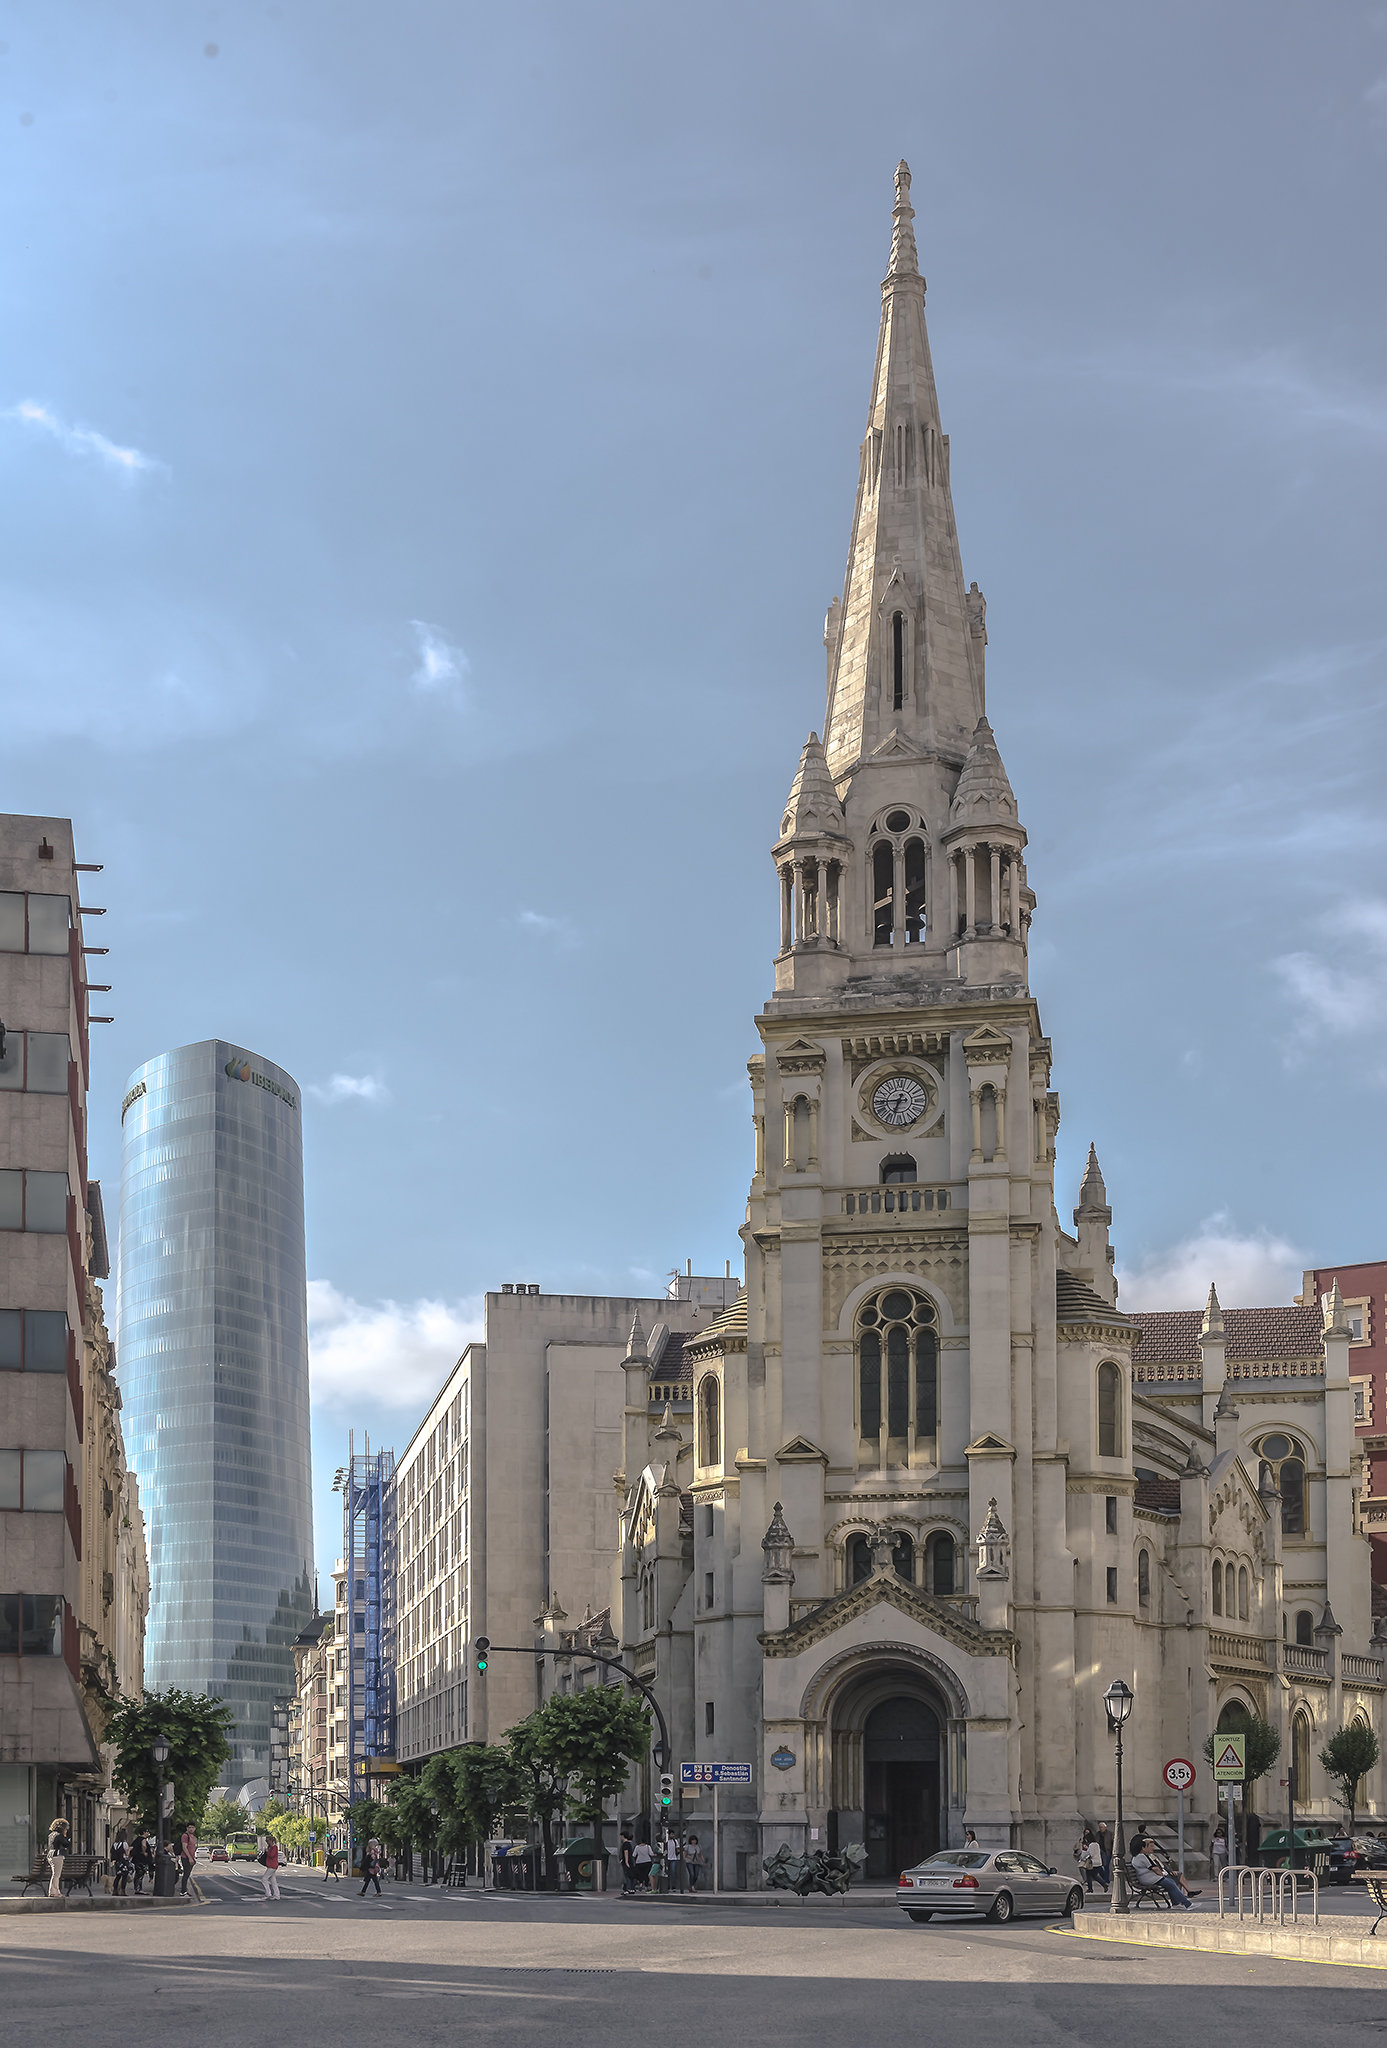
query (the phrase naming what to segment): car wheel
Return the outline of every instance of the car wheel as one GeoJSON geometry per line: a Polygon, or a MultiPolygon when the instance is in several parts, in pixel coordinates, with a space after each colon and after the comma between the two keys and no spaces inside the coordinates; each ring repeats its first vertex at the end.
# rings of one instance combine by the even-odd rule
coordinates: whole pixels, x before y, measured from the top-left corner
{"type": "Polygon", "coordinates": [[[1064,1911],[1067,1916],[1072,1917],[1084,1909],[1084,1894],[1082,1888],[1076,1886],[1069,1891],[1064,1911]]]}
{"type": "Polygon", "coordinates": [[[997,1923],[1007,1923],[1013,1915],[1013,1902],[1009,1893],[1003,1891],[998,1893],[987,1913],[988,1920],[997,1923]]]}
{"type": "Polygon", "coordinates": [[[930,1921],[933,1916],[931,1910],[913,1909],[907,1909],[908,1916],[912,1921],[921,1923],[930,1921]]]}

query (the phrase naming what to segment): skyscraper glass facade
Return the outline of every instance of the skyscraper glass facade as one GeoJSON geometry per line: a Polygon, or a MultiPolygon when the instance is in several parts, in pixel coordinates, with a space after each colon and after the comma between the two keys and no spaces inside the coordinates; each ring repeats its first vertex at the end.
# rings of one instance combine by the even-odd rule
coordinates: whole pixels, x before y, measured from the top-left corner
{"type": "Polygon", "coordinates": [[[237,1717],[223,1782],[233,1787],[268,1773],[273,1703],[294,1691],[292,1644],[313,1610],[309,1397],[300,1091],[290,1074],[227,1041],[206,1041],[166,1053],[135,1070],[124,1097],[117,1357],[130,1460],[139,1475],[150,1548],[151,1603],[146,1644],[146,1684],[222,1695],[237,1717]]]}

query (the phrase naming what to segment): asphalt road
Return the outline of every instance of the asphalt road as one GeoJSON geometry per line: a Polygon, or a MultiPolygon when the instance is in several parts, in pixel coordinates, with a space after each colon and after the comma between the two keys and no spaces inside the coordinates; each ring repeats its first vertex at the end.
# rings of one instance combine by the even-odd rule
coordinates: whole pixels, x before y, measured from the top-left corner
{"type": "Polygon", "coordinates": [[[777,2044],[857,2043],[869,2029],[871,2048],[986,2035],[1001,2048],[1047,2048],[1070,2041],[1106,2048],[1139,2032],[1149,2040],[1215,2039],[1221,2048],[1301,2048],[1345,2027],[1382,2035],[1385,1979],[1377,1972],[1119,1946],[1084,1937],[1080,1923],[1031,1921],[1008,1926],[913,1924],[890,1910],[807,1914],[579,1898],[539,1901],[508,1895],[388,1884],[382,1900],[304,1872],[284,1874],[280,1902],[265,1902],[257,1873],[197,1868],[207,1907],[0,1918],[0,1971],[4,2038],[26,2048],[69,2048],[78,2029],[110,2048],[260,2047],[292,2038],[345,2045],[399,2040],[415,2048],[495,2036],[510,2045],[562,2040],[563,2048],[647,2048],[652,2038],[692,2032],[715,2044],[747,2038],[777,2044]]]}

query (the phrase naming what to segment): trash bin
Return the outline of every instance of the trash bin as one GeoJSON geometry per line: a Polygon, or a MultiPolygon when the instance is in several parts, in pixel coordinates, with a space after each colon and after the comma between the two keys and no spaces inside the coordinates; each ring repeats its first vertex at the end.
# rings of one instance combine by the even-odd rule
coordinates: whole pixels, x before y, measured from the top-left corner
{"type": "MultiPolygon", "coordinates": [[[[596,1858],[596,1840],[590,1836],[566,1844],[560,1852],[560,1858],[568,1877],[570,1888],[579,1891],[591,1891],[594,1887],[594,1869],[596,1858]]],[[[604,1848],[602,1855],[603,1876],[605,1889],[611,1853],[604,1848]]]]}

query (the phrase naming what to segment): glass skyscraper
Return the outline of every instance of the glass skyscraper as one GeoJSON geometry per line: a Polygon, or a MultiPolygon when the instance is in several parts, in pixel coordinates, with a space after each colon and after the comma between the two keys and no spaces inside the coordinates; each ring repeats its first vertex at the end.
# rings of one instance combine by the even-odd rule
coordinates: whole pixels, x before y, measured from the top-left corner
{"type": "Polygon", "coordinates": [[[291,1645],[313,1612],[309,1393],[300,1090],[290,1075],[270,1062],[224,1041],[205,1041],[163,1054],[135,1070],[124,1097],[116,1355],[130,1460],[138,1473],[150,1549],[151,1601],[145,1656],[147,1685],[220,1694],[237,1718],[223,1782],[232,1787],[268,1774],[272,1704],[295,1690],[291,1645]]]}

